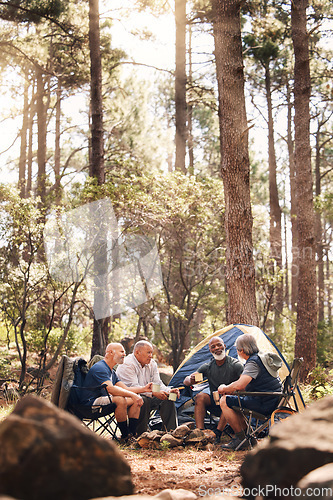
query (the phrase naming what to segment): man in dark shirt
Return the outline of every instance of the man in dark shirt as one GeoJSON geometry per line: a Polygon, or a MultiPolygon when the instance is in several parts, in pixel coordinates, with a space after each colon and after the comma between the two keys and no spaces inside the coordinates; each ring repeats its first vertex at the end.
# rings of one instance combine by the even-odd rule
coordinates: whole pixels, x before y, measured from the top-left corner
{"type": "Polygon", "coordinates": [[[143,400],[139,393],[143,393],[151,390],[151,383],[141,387],[128,387],[118,379],[117,375],[113,369],[115,365],[123,363],[125,356],[125,351],[123,347],[120,343],[111,343],[107,346],[104,358],[93,365],[88,372],[85,379],[84,386],[88,388],[100,386],[105,383],[109,396],[104,395],[102,387],[97,395],[95,391],[85,391],[85,399],[82,403],[89,406],[98,405],[105,405],[110,403],[110,399],[116,404],[115,415],[121,434],[122,439],[126,441],[130,435],[135,435],[140,409],[143,404],[143,400]]]}
{"type": "Polygon", "coordinates": [[[207,409],[220,417],[216,433],[218,441],[227,422],[224,417],[219,406],[214,402],[213,394],[222,383],[226,385],[238,379],[243,371],[243,367],[241,363],[235,359],[226,355],[224,341],[219,337],[212,337],[209,342],[209,349],[214,359],[200,366],[198,370],[185,378],[183,384],[189,386],[196,383],[196,374],[201,373],[204,379],[208,379],[210,394],[202,390],[195,398],[195,417],[196,427],[200,429],[204,429],[204,420],[207,409]]]}

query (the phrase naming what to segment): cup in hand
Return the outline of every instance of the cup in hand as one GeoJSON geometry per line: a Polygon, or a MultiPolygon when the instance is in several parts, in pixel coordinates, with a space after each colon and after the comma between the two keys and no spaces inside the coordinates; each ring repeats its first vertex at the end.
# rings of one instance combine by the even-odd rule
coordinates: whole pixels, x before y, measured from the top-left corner
{"type": "Polygon", "coordinates": [[[201,373],[196,373],[195,376],[195,382],[199,382],[203,381],[203,374],[201,373]]]}
{"type": "Polygon", "coordinates": [[[154,384],[153,382],[152,387],[152,392],[160,392],[160,385],[158,384],[154,384]]]}
{"type": "Polygon", "coordinates": [[[170,392],[168,398],[168,399],[172,401],[176,401],[177,399],[177,394],[173,392],[170,392]]]}

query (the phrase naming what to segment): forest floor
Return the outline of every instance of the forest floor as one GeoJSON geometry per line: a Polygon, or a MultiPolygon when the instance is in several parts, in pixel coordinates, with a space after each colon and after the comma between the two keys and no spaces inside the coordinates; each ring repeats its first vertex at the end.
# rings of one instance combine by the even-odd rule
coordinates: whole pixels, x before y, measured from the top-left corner
{"type": "Polygon", "coordinates": [[[215,445],[213,450],[199,450],[192,448],[161,450],[132,450],[126,449],[122,450],[125,457],[130,464],[136,493],[141,494],[154,495],[165,489],[183,489],[195,493],[198,497],[224,494],[232,496],[241,496],[241,484],[240,467],[246,452],[236,452],[222,451],[221,445],[215,445]]]}

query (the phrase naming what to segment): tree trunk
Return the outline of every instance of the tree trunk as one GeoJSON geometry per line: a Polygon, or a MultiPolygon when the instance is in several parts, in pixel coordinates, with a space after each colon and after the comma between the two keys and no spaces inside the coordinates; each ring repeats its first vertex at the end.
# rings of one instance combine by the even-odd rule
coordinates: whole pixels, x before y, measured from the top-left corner
{"type": "MultiPolygon", "coordinates": [[[[193,111],[192,100],[190,96],[190,101],[187,106],[188,128],[188,141],[189,167],[189,171],[190,175],[194,175],[194,156],[193,133],[193,111]]],[[[189,83],[190,95],[192,92],[192,82],[193,84],[192,77],[192,29],[190,24],[189,26],[189,46],[188,50],[189,58],[188,56],[189,62],[189,83]]]]}
{"type": "Polygon", "coordinates": [[[287,137],[288,151],[290,175],[290,187],[291,209],[290,213],[291,219],[292,245],[291,283],[291,311],[296,312],[297,297],[298,291],[298,274],[299,270],[298,255],[298,235],[297,230],[296,197],[295,168],[294,145],[292,134],[292,111],[291,92],[289,82],[287,82],[287,97],[288,107],[287,130],[287,137]]]}
{"type": "MultiPolygon", "coordinates": [[[[100,44],[99,9],[99,0],[89,0],[89,34],[90,68],[91,82],[90,86],[91,134],[90,165],[89,176],[96,178],[99,186],[105,182],[104,162],[103,115],[102,90],[102,74],[100,44]]],[[[94,311],[100,308],[101,304],[105,302],[107,293],[107,277],[104,271],[107,267],[105,247],[105,239],[100,235],[100,242],[94,257],[95,286],[94,297],[94,311]]],[[[91,356],[98,354],[104,355],[106,346],[108,341],[109,326],[109,318],[96,319],[94,316],[91,356]]]]}
{"type": "Polygon", "coordinates": [[[22,127],[20,136],[21,136],[20,152],[19,163],[19,178],[18,187],[20,194],[21,198],[26,198],[26,170],[27,148],[27,135],[29,115],[29,89],[28,72],[26,69],[25,74],[24,99],[23,116],[22,127]]]}
{"type": "Polygon", "coordinates": [[[331,277],[330,268],[330,267],[329,244],[326,249],[326,274],[325,272],[327,286],[326,284],[326,294],[328,306],[328,320],[331,324],[332,320],[332,310],[331,289],[331,280],[330,275],[331,277]]]}
{"type": "Polygon", "coordinates": [[[216,65],[219,97],[219,109],[220,139],[222,160],[221,169],[224,186],[225,204],[226,258],[226,277],[228,296],[228,323],[246,323],[258,325],[258,316],[256,304],[255,285],[255,270],[253,257],[252,228],[253,223],[250,198],[250,181],[248,143],[248,128],[245,105],[244,84],[240,18],[240,2],[236,0],[213,0],[213,11],[216,65]]]}
{"type": "MultiPolygon", "coordinates": [[[[271,77],[269,67],[269,63],[267,63],[265,67],[265,82],[268,117],[268,145],[269,167],[269,188],[270,210],[270,250],[271,256],[275,263],[272,267],[273,275],[275,270],[282,270],[282,247],[281,224],[281,209],[279,203],[279,198],[276,175],[276,157],[274,139],[274,129],[271,92],[271,77]]],[[[279,319],[279,315],[283,309],[283,286],[281,280],[275,287],[274,299],[275,311],[275,326],[279,319]]]]}
{"type": "Polygon", "coordinates": [[[37,196],[40,196],[43,205],[45,201],[46,191],[46,140],[47,130],[46,117],[47,119],[46,108],[44,102],[45,89],[44,84],[44,80],[41,68],[37,68],[37,90],[36,101],[38,129],[38,143],[37,160],[38,166],[37,189],[37,196]]]}
{"type": "Polygon", "coordinates": [[[287,308],[289,309],[290,300],[289,281],[289,262],[288,251],[289,253],[288,237],[287,218],[285,212],[284,214],[284,219],[283,217],[284,225],[284,230],[285,252],[285,284],[284,301],[287,308]]]}
{"type": "Polygon", "coordinates": [[[103,184],[105,179],[104,172],[104,155],[103,124],[102,82],[101,56],[100,49],[99,7],[99,0],[89,0],[89,38],[90,60],[90,69],[91,81],[90,88],[91,94],[90,98],[91,110],[91,139],[92,137],[91,149],[90,176],[95,177],[99,185],[103,184]]]}
{"type": "Polygon", "coordinates": [[[186,4],[186,0],[175,0],[176,41],[176,58],[175,81],[175,112],[176,134],[175,138],[176,152],[175,169],[180,171],[186,173],[185,159],[186,155],[187,125],[186,90],[186,4]]]}
{"type": "Polygon", "coordinates": [[[301,380],[305,380],[308,373],[315,367],[316,361],[317,327],[317,308],[315,246],[315,221],[313,203],[313,186],[311,166],[310,131],[310,115],[309,111],[310,89],[310,75],[308,37],[306,25],[306,11],[308,4],[308,0],[293,0],[291,7],[291,23],[295,62],[294,70],[295,124],[295,157],[297,204],[297,218],[299,257],[299,268],[295,356],[304,358],[304,363],[301,375],[301,380]]]}
{"type": "Polygon", "coordinates": [[[54,162],[55,184],[55,201],[56,205],[60,205],[61,197],[60,172],[60,159],[61,153],[60,144],[61,128],[60,130],[61,122],[61,109],[62,89],[61,80],[59,76],[56,94],[56,118],[55,141],[55,155],[54,162]]]}
{"type": "Polygon", "coordinates": [[[32,187],[32,174],[33,152],[33,135],[34,119],[36,108],[36,96],[35,91],[36,87],[36,82],[35,77],[32,84],[32,94],[31,98],[29,118],[28,127],[29,130],[28,135],[28,146],[27,169],[27,175],[26,196],[30,198],[32,187]]]}
{"type": "MultiPolygon", "coordinates": [[[[318,210],[316,214],[316,229],[317,251],[317,259],[318,281],[318,321],[320,322],[324,321],[324,308],[325,296],[324,273],[324,263],[323,258],[324,254],[323,233],[323,229],[322,224],[321,215],[318,210]]],[[[321,134],[320,131],[321,125],[319,122],[316,137],[315,162],[315,193],[317,197],[321,195],[321,176],[320,172],[321,152],[320,138],[321,134]]]]}

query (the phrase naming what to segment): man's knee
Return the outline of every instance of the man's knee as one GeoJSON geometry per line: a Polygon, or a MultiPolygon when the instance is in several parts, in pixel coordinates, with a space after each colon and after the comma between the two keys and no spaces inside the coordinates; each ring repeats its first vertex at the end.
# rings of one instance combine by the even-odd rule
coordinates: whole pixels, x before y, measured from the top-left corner
{"type": "Polygon", "coordinates": [[[127,408],[127,401],[125,397],[120,396],[116,396],[112,398],[112,402],[116,404],[117,408],[127,408]]]}
{"type": "Polygon", "coordinates": [[[228,406],[226,400],[226,396],[222,396],[220,400],[220,406],[221,410],[228,408],[228,406]]]}
{"type": "Polygon", "coordinates": [[[210,398],[208,394],[204,393],[199,393],[195,398],[195,404],[196,406],[205,407],[209,405],[210,403],[210,398]]]}

